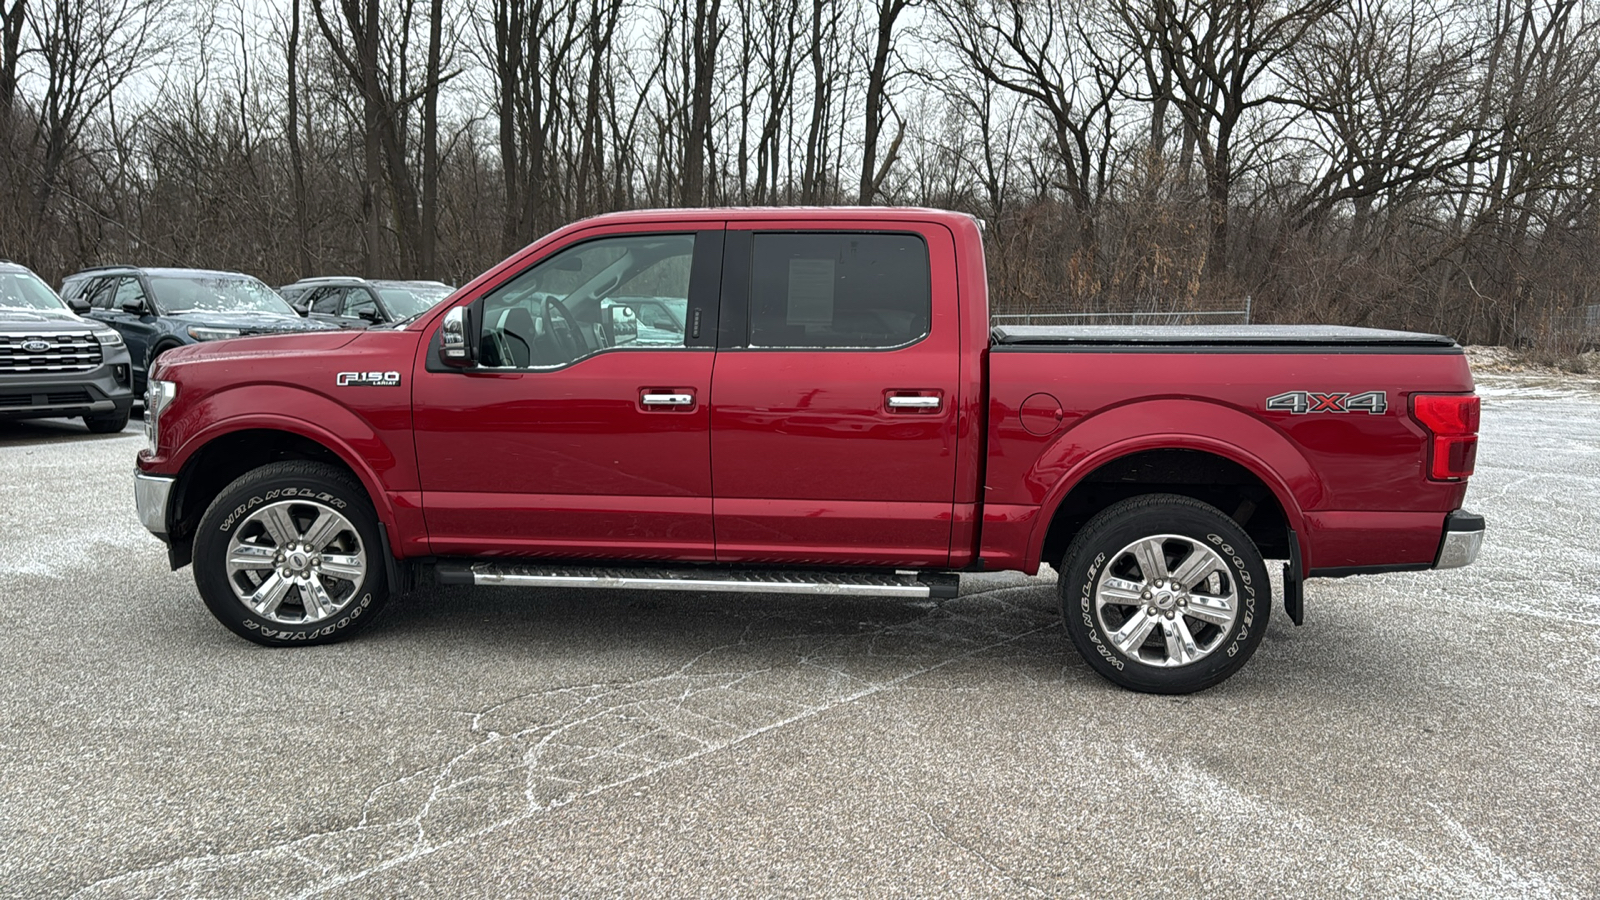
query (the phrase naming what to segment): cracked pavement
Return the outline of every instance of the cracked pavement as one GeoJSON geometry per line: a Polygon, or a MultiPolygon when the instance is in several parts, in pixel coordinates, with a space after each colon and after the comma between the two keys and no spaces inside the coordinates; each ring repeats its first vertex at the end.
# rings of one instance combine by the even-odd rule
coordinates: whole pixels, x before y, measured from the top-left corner
{"type": "Polygon", "coordinates": [[[1257,657],[1233,680],[1200,695],[1169,699],[1119,692],[1082,665],[1061,632],[1051,578],[964,576],[962,597],[944,603],[780,596],[432,588],[399,600],[359,639],[331,647],[267,650],[233,637],[203,610],[188,571],[168,572],[160,545],[137,525],[130,484],[139,423],[120,436],[88,436],[76,422],[0,423],[0,591],[0,652],[7,688],[0,703],[0,896],[34,897],[727,896],[1100,896],[1150,891],[1212,896],[1585,897],[1600,894],[1595,756],[1600,699],[1600,513],[1600,391],[1498,375],[1482,379],[1484,438],[1467,506],[1489,517],[1489,539],[1477,565],[1463,570],[1310,582],[1303,629],[1276,614],[1257,657]]]}

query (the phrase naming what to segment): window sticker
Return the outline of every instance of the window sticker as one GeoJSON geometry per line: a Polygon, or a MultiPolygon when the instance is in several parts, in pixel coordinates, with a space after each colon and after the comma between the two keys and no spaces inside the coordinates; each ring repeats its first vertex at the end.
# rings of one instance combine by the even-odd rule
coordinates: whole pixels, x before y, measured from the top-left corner
{"type": "Polygon", "coordinates": [[[786,324],[792,326],[807,326],[812,325],[831,326],[833,322],[835,272],[835,261],[830,258],[818,259],[793,259],[789,260],[788,299],[786,324]]]}

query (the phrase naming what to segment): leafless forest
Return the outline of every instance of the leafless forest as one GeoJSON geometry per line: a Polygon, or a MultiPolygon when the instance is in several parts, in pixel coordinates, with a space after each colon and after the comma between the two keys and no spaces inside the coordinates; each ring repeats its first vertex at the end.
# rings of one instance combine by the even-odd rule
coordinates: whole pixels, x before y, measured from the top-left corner
{"type": "Polygon", "coordinates": [[[920,204],[965,210],[985,220],[997,312],[1218,308],[1250,295],[1257,320],[1331,322],[1440,330],[1474,342],[1531,342],[1552,350],[1575,341],[1586,305],[1600,303],[1600,3],[1582,0],[464,0],[0,0],[0,251],[55,280],[83,265],[110,261],[242,269],[277,284],[303,275],[346,273],[464,280],[553,227],[600,211],[660,205],[920,204]]]}

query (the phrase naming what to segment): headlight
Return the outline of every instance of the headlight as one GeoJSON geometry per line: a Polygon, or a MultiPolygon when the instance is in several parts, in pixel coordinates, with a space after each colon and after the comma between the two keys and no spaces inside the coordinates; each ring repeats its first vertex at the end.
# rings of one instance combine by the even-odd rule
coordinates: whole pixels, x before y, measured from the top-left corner
{"type": "Polygon", "coordinates": [[[197,341],[207,341],[231,338],[240,336],[240,330],[234,329],[195,327],[189,327],[186,332],[197,341]]]}
{"type": "Polygon", "coordinates": [[[98,329],[92,332],[94,339],[104,346],[120,346],[124,344],[123,338],[119,332],[113,329],[98,329]]]}
{"type": "Polygon", "coordinates": [[[176,395],[177,385],[173,382],[149,379],[144,400],[145,404],[144,421],[149,453],[156,456],[159,446],[159,420],[162,413],[171,403],[176,395]]]}

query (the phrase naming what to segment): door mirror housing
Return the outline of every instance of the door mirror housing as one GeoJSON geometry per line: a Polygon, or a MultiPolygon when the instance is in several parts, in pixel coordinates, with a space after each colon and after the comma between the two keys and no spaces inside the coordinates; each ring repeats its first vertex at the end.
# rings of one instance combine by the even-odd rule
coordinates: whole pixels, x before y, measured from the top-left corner
{"type": "Polygon", "coordinates": [[[89,301],[84,299],[75,297],[66,301],[70,310],[76,314],[81,315],[87,314],[91,310],[91,305],[89,301]]]}
{"type": "Polygon", "coordinates": [[[141,315],[147,312],[147,307],[145,302],[141,299],[129,299],[123,301],[120,307],[124,312],[135,315],[141,315]]]}
{"type": "Polygon", "coordinates": [[[474,343],[471,339],[476,336],[471,308],[463,306],[458,306],[446,311],[440,331],[439,361],[444,365],[459,368],[471,367],[475,362],[474,343]]]}

